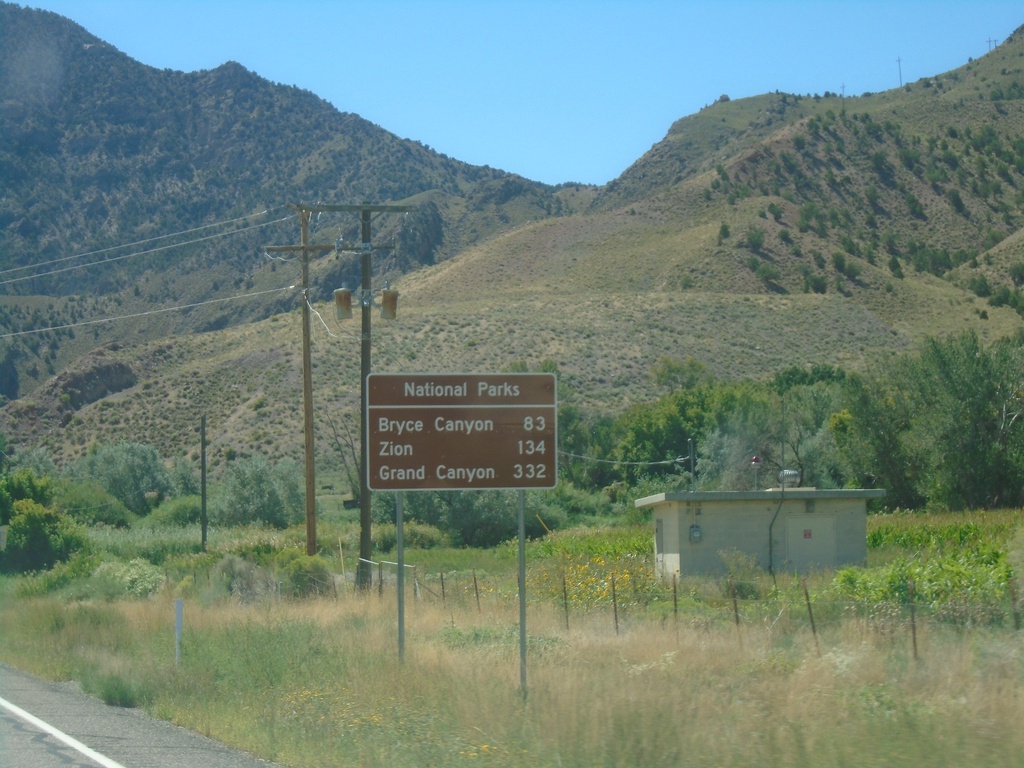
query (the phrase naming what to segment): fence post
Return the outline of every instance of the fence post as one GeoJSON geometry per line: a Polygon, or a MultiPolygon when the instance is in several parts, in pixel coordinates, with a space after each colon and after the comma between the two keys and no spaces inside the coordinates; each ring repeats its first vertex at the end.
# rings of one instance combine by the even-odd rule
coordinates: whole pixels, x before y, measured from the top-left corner
{"type": "Polygon", "coordinates": [[[613,604],[613,611],[615,631],[618,636],[619,632],[619,625],[617,605],[617,600],[614,574],[612,574],[610,578],[611,586],[611,592],[613,604]]]}
{"type": "Polygon", "coordinates": [[[677,574],[673,573],[672,580],[673,608],[673,619],[676,624],[678,621],[678,595],[677,574]]]}
{"type": "Polygon", "coordinates": [[[481,613],[481,607],[477,576],[474,568],[472,570],[472,574],[476,604],[478,609],[478,613],[481,613]]]}
{"type": "Polygon", "coordinates": [[[916,627],[915,586],[913,580],[908,581],[908,591],[910,606],[910,614],[913,651],[913,657],[915,661],[919,660],[916,627]]]}
{"type": "Polygon", "coordinates": [[[175,666],[180,666],[181,657],[183,622],[183,599],[179,598],[175,600],[175,666]]]}
{"type": "Polygon", "coordinates": [[[1021,629],[1021,617],[1013,578],[1012,576],[1008,578],[1008,587],[1011,604],[1011,609],[1015,631],[1019,632],[1021,629]]]}
{"type": "Polygon", "coordinates": [[[814,639],[816,651],[819,658],[821,657],[821,650],[816,630],[816,626],[809,594],[806,583],[806,579],[802,579],[802,586],[811,626],[812,632],[814,639]]]}
{"type": "Polygon", "coordinates": [[[443,569],[439,572],[440,578],[440,582],[442,602],[442,606],[444,606],[446,602],[446,596],[444,574],[443,569]]]}
{"type": "Polygon", "coordinates": [[[729,582],[731,597],[733,608],[735,625],[737,629],[737,636],[741,648],[742,646],[742,635],[740,631],[740,617],[738,609],[738,604],[736,592],[735,583],[732,576],[730,575],[729,582]]]}
{"type": "Polygon", "coordinates": [[[569,630],[569,607],[567,593],[567,580],[564,571],[562,574],[562,584],[563,602],[566,630],[569,630]]]}

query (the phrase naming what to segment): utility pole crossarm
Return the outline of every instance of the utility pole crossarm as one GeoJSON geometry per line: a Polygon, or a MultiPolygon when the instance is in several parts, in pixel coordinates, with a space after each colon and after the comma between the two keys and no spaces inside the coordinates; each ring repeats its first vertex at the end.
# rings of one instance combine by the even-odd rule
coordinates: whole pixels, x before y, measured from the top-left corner
{"type": "Polygon", "coordinates": [[[416,210],[417,206],[412,205],[375,204],[366,203],[364,204],[301,204],[291,207],[312,213],[331,212],[360,212],[364,211],[375,212],[410,212],[416,210]]]}
{"type": "Polygon", "coordinates": [[[313,244],[309,245],[277,246],[267,246],[263,249],[268,252],[297,252],[320,251],[328,251],[336,249],[333,244],[313,244]]]}

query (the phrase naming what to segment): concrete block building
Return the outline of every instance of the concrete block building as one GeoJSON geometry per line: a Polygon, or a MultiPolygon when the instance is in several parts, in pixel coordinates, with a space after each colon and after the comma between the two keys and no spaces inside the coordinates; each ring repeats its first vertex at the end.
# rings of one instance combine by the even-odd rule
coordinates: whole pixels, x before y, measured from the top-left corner
{"type": "Polygon", "coordinates": [[[813,488],[787,487],[756,491],[734,492],[683,492],[661,493],[635,501],[637,508],[651,507],[653,520],[656,569],[663,579],[675,574],[726,574],[728,554],[737,552],[753,558],[760,567],[777,572],[805,572],[848,565],[863,565],[866,561],[866,500],[884,497],[886,491],[861,489],[821,490],[813,488]]]}

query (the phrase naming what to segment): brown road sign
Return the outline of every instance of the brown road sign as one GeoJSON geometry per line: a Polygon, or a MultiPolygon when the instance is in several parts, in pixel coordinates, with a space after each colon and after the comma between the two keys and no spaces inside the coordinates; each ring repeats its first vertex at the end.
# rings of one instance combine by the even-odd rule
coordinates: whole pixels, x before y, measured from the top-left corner
{"type": "Polygon", "coordinates": [[[557,483],[557,412],[555,375],[551,374],[416,374],[371,374],[368,379],[367,415],[368,483],[371,490],[453,490],[553,488],[557,483]]]}

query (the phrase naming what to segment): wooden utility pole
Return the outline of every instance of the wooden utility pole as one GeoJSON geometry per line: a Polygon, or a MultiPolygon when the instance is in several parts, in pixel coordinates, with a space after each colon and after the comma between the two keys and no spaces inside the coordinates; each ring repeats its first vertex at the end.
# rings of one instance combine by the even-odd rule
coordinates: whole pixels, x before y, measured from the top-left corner
{"type": "Polygon", "coordinates": [[[207,549],[208,527],[207,500],[207,468],[206,445],[206,413],[201,415],[201,426],[200,430],[201,444],[200,456],[201,464],[201,510],[200,514],[201,532],[201,550],[205,553],[207,549]]]}
{"type": "Polygon", "coordinates": [[[392,205],[379,205],[364,203],[356,205],[327,205],[317,206],[316,210],[350,212],[358,212],[360,217],[361,291],[361,354],[360,379],[361,383],[360,482],[360,549],[356,575],[356,585],[361,588],[369,588],[372,584],[371,494],[368,484],[369,447],[367,441],[368,426],[367,422],[368,380],[371,370],[372,255],[374,251],[371,239],[371,215],[375,212],[408,212],[414,210],[414,206],[392,205]]]}
{"type": "Polygon", "coordinates": [[[302,308],[302,356],[305,480],[306,554],[311,556],[317,553],[315,506],[316,494],[314,451],[314,431],[312,391],[311,336],[311,319],[309,289],[309,257],[311,252],[335,250],[334,244],[309,244],[309,220],[314,207],[300,204],[287,206],[299,212],[301,244],[297,246],[272,246],[265,248],[269,252],[301,252],[302,308]]]}

